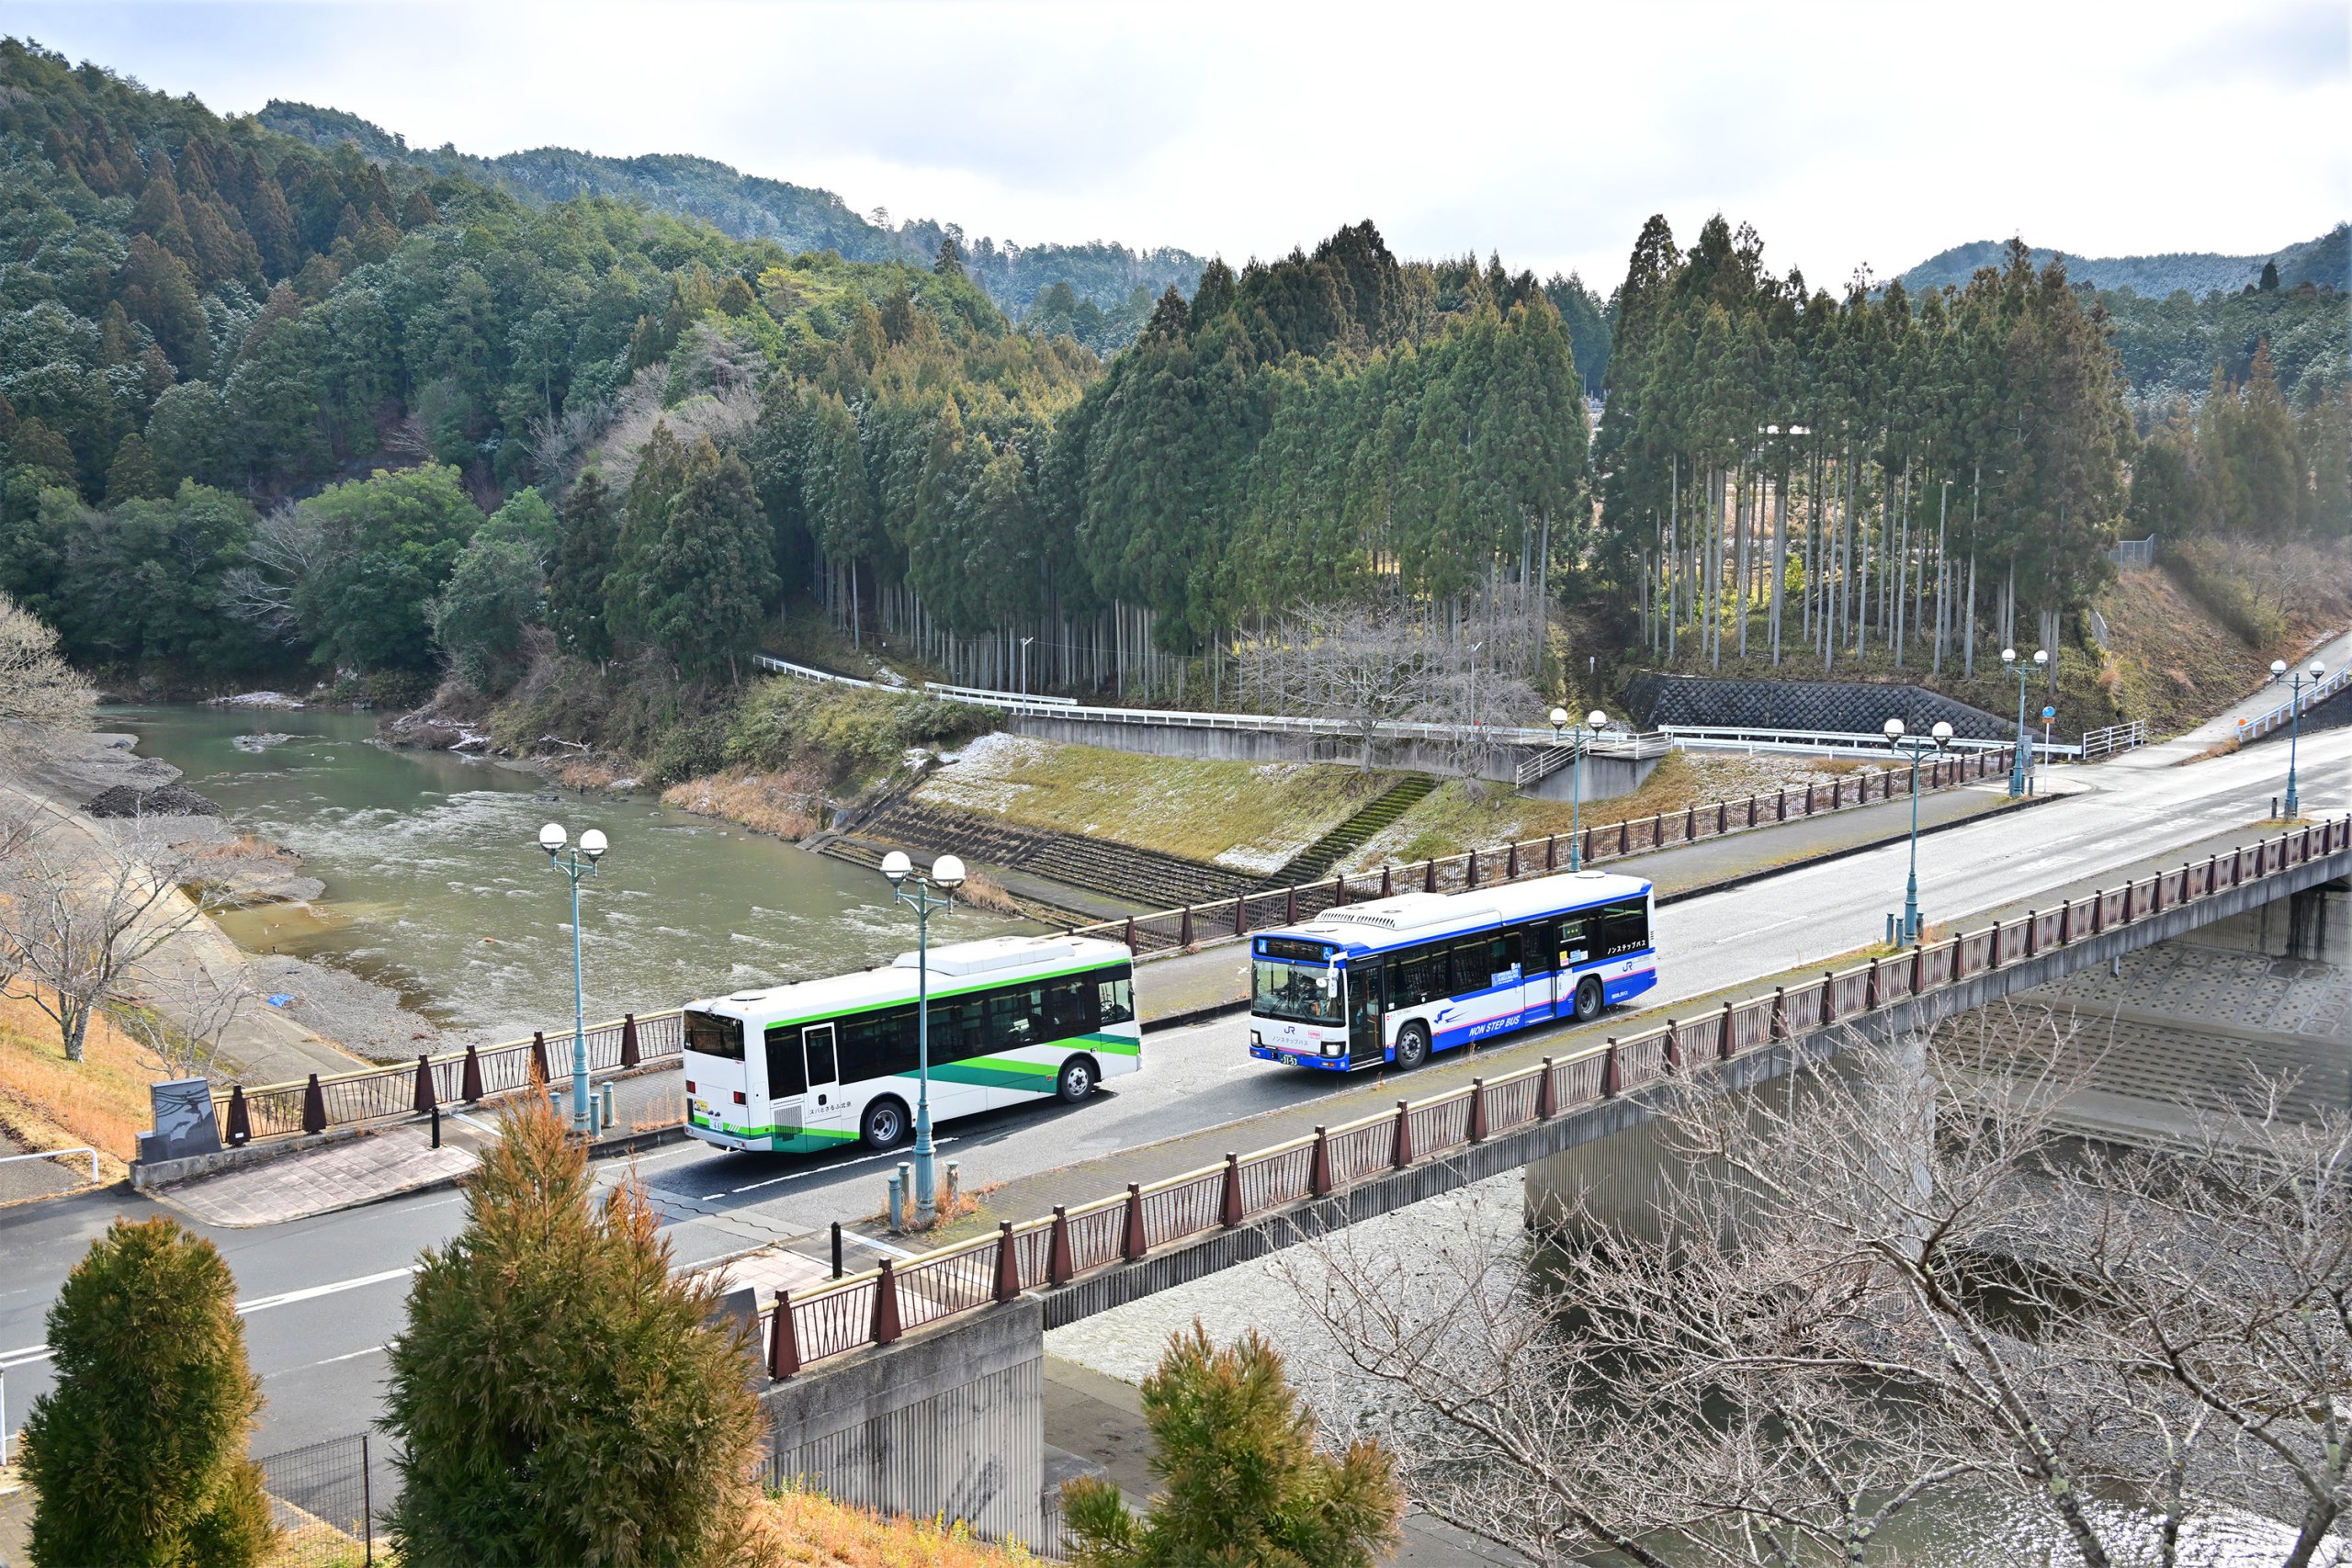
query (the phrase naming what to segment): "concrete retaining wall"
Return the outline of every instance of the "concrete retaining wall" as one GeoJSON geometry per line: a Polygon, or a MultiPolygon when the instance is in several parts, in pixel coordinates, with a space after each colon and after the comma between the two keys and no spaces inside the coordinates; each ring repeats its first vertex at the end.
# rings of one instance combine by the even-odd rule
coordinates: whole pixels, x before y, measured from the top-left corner
{"type": "Polygon", "coordinates": [[[1036,1544],[1042,1527],[1044,1356],[1040,1306],[1025,1299],[966,1314],[894,1343],[825,1361],[770,1388],[761,1399],[771,1427],[771,1483],[798,1483],[846,1503],[904,1516],[963,1520],[983,1539],[1036,1544]]]}
{"type": "MultiPolygon", "coordinates": [[[[1357,766],[1363,760],[1363,746],[1351,739],[1277,730],[1247,730],[1136,724],[1034,714],[1004,715],[1002,726],[1012,732],[1060,743],[1091,746],[1137,754],[1203,760],[1311,761],[1357,766]]],[[[1586,761],[1584,793],[1587,799],[1606,799],[1634,792],[1655,768],[1657,760],[1638,761],[1594,756],[1586,761]]],[[[1459,768],[1441,747],[1419,741],[1376,742],[1374,766],[1458,777],[1459,768]]],[[[1515,784],[1517,764],[1529,753],[1516,746],[1497,748],[1486,759],[1480,776],[1507,784],[1515,784]]],[[[1547,798],[1568,798],[1570,777],[1565,769],[1544,781],[1532,793],[1547,798]]]]}

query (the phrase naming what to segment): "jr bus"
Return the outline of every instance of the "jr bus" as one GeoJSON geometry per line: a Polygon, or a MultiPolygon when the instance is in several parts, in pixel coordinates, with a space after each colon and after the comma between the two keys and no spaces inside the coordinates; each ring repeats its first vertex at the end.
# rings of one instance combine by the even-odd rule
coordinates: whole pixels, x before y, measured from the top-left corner
{"type": "Polygon", "coordinates": [[[1252,941],[1250,1054],[1281,1064],[1341,1071],[1388,1064],[1409,1070],[1432,1054],[1556,1018],[1587,1021],[1656,985],[1657,959],[1651,941],[1652,884],[1642,879],[1588,872],[1557,875],[1453,895],[1415,893],[1334,908],[1311,921],[1259,932],[1252,941]]]}
{"type": "MultiPolygon", "coordinates": [[[[893,1148],[910,1134],[918,1097],[917,958],[909,952],[890,964],[854,974],[695,1001],[684,1010],[684,1089],[689,1134],[729,1149],[809,1152],[862,1141],[875,1149],[893,1148]]],[[[933,1123],[1003,1106],[1054,1098],[1073,1103],[1086,1099],[1102,1079],[1139,1071],[1141,1061],[1130,955],[1123,944],[1082,938],[1012,936],[936,947],[929,951],[929,1074],[933,1123]]]]}

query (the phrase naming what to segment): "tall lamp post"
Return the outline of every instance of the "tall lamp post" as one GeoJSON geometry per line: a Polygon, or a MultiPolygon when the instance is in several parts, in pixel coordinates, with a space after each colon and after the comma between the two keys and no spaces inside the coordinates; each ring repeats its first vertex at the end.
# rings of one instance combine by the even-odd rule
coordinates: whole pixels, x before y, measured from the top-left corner
{"type": "Polygon", "coordinates": [[[927,929],[929,915],[952,904],[952,891],[965,880],[966,869],[960,858],[951,854],[936,858],[928,874],[916,872],[905,852],[894,850],[884,856],[880,870],[892,885],[896,900],[915,910],[918,918],[918,1007],[919,1093],[913,1157],[916,1183],[916,1212],[918,1223],[927,1224],[934,1215],[934,1161],[928,1093],[928,1003],[927,929]]]}
{"type": "Polygon", "coordinates": [[[571,1091],[573,1129],[586,1137],[595,1130],[590,1097],[589,1068],[585,1043],[580,906],[580,883],[584,876],[595,876],[598,863],[609,846],[604,832],[591,828],[582,833],[576,849],[565,855],[569,835],[563,826],[550,821],[543,826],[537,836],[538,846],[548,854],[551,866],[567,876],[571,893],[571,929],[574,963],[575,1025],[572,1055],[571,1091]]]}
{"type": "Polygon", "coordinates": [[[1917,897],[1917,855],[1918,830],[1918,771],[1923,757],[1944,751],[1954,734],[1949,723],[1938,721],[1927,737],[1907,736],[1903,720],[1890,716],[1883,728],[1891,747],[1910,758],[1911,822],[1909,846],[1909,869],[1901,929],[1901,946],[1917,942],[1923,930],[1917,897]]]}
{"type": "Polygon", "coordinates": [[[2019,688],[2017,748],[2013,760],[2008,794],[2011,798],[2021,797],[2027,791],[2027,759],[2030,747],[2026,717],[2026,693],[2028,680],[2033,671],[2046,669],[2050,659],[2047,650],[2036,649],[2030,663],[2021,660],[2014,649],[2004,648],[2001,654],[2002,664],[2016,673],[2019,682],[2019,688]]]}
{"type": "Polygon", "coordinates": [[[1019,683],[1019,693],[1024,699],[1027,694],[1026,683],[1027,655],[1029,647],[1035,640],[1034,637],[1023,637],[1019,639],[1020,666],[1019,683]]]}
{"type": "Polygon", "coordinates": [[[1571,873],[1581,870],[1581,840],[1580,819],[1582,761],[1590,738],[1604,728],[1608,721],[1606,714],[1597,709],[1590,712],[1579,722],[1572,726],[1568,713],[1563,707],[1555,707],[1550,711],[1549,720],[1555,736],[1555,745],[1565,743],[1565,732],[1574,733],[1571,857],[1571,873]]]}
{"type": "MultiPolygon", "coordinates": [[[[2305,672],[2298,671],[2290,675],[2284,660],[2274,660],[2270,667],[2273,684],[2286,681],[2290,685],[2290,746],[2284,807],[2285,818],[2292,819],[2300,816],[2297,779],[2297,758],[2302,687],[2306,682],[2305,672]]],[[[2308,682],[2315,687],[2324,678],[2325,669],[2323,661],[2314,659],[2308,667],[2308,682]]]]}

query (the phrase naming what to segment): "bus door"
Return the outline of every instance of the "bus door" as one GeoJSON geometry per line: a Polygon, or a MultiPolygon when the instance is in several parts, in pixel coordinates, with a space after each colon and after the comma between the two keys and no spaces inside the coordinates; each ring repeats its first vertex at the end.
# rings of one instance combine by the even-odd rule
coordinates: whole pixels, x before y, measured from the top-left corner
{"type": "Polygon", "coordinates": [[[806,1069],[806,1091],[800,1113],[801,1124],[808,1132],[810,1146],[828,1146],[844,1141],[855,1129],[851,1120],[849,1098],[843,1094],[840,1078],[835,1025],[831,1021],[802,1027],[800,1043],[806,1069]]]}
{"type": "Polygon", "coordinates": [[[1594,935],[1595,914],[1588,911],[1561,917],[1555,924],[1555,965],[1552,979],[1552,999],[1555,1017],[1572,1017],[1574,1013],[1574,996],[1579,976],[1575,966],[1589,962],[1596,950],[1594,935]]]}
{"type": "Polygon", "coordinates": [[[1380,961],[1375,958],[1365,961],[1362,967],[1351,966],[1344,972],[1346,1015],[1349,1025],[1349,1066],[1352,1068],[1382,1063],[1386,1059],[1380,961]]]}

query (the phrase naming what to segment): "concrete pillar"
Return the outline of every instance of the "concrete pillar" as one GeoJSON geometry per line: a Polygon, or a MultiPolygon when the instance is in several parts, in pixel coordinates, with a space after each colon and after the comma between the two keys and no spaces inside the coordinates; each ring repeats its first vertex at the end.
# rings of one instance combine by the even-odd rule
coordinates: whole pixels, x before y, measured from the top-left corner
{"type": "Polygon", "coordinates": [[[761,1398],[771,1429],[770,1484],[797,1483],[845,1503],[904,1516],[964,1520],[983,1539],[1035,1545],[1043,1527],[1043,1318],[1036,1300],[1022,1299],[964,1314],[883,1347],[828,1359],[768,1389],[761,1398]]]}

